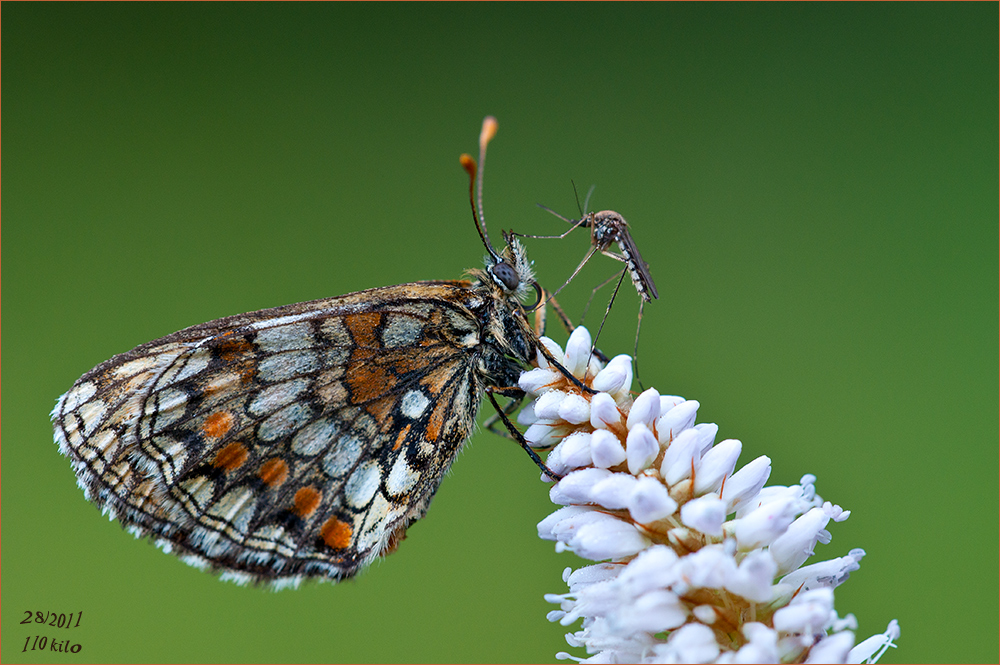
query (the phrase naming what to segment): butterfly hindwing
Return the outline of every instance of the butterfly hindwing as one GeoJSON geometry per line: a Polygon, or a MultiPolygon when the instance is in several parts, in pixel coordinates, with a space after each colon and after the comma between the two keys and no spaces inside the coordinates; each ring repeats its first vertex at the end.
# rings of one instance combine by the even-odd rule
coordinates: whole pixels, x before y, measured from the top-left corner
{"type": "Polygon", "coordinates": [[[393,550],[410,522],[422,516],[440,480],[471,431],[485,385],[480,366],[490,350],[483,342],[483,308],[490,303],[466,281],[407,284],[240,315],[194,326],[110,359],[82,377],[60,401],[52,415],[61,449],[72,461],[88,497],[139,535],[148,534],[191,561],[254,579],[294,579],[301,576],[348,577],[380,553],[393,550]]]}

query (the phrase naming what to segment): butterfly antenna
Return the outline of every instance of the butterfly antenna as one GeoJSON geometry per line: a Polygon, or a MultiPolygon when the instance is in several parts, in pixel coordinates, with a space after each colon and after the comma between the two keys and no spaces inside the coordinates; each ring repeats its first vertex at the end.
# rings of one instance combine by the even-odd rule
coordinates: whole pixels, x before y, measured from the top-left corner
{"type": "Polygon", "coordinates": [[[459,161],[470,177],[470,202],[476,227],[483,242],[492,257],[498,262],[503,261],[490,242],[486,228],[483,204],[483,177],[487,145],[497,132],[498,124],[494,116],[487,116],[484,120],[479,139],[480,154],[479,158],[480,164],[478,170],[475,160],[467,154],[462,154],[459,161]]]}

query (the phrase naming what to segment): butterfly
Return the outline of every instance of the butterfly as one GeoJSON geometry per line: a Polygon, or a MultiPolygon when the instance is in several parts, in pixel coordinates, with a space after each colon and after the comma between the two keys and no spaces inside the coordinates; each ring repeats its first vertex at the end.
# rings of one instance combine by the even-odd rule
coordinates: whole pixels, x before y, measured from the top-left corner
{"type": "MultiPolygon", "coordinates": [[[[467,280],[414,282],[232,316],[190,327],[111,358],[83,375],[58,401],[52,415],[56,443],[71,462],[84,496],[138,537],[146,537],[191,565],[220,572],[225,579],[293,587],[308,577],[335,581],[353,576],[379,556],[394,552],[411,523],[423,517],[444,475],[471,434],[484,394],[538,465],[547,470],[497,404],[495,394],[519,400],[518,376],[542,348],[523,305],[532,288],[542,297],[521,243],[511,237],[500,252],[489,243],[482,206],[482,170],[468,154],[460,160],[468,173],[474,222],[488,253],[485,269],[471,269],[467,280]],[[473,195],[473,182],[479,189],[478,214],[473,195]]],[[[498,124],[487,116],[480,137],[480,166],[498,124]]]]}

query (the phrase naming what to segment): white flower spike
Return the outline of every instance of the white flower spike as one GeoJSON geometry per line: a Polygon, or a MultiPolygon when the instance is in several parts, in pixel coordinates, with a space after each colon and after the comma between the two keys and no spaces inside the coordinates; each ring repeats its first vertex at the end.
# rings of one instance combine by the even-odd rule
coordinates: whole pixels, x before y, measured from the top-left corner
{"type": "Polygon", "coordinates": [[[629,392],[633,375],[630,357],[618,355],[604,367],[590,354],[591,334],[581,327],[572,333],[565,352],[549,339],[541,338],[546,348],[595,393],[586,392],[554,370],[539,353],[539,368],[524,373],[519,383],[531,399],[517,420],[528,427],[525,437],[534,449],[551,449],[546,464],[564,477],[552,486],[549,497],[561,507],[538,525],[540,538],[556,541],[557,551],[568,550],[597,563],[563,575],[570,592],[545,596],[560,607],[547,617],[567,626],[582,620],[581,629],[567,635],[568,645],[586,649],[587,658],[559,652],[557,658],[592,663],[876,662],[901,634],[897,622],[892,620],[885,632],[855,644],[853,614],[841,618],[834,608],[834,590],[859,568],[865,550],[855,549],[846,556],[803,566],[819,544],[830,542],[829,523],[844,521],[850,513],[816,495],[814,476],[806,474],[797,486],[766,486],[772,461],[764,455],[736,470],[742,444],[731,439],[715,443],[718,426],[695,423],[699,402],[647,390],[634,399],[629,392]]]}

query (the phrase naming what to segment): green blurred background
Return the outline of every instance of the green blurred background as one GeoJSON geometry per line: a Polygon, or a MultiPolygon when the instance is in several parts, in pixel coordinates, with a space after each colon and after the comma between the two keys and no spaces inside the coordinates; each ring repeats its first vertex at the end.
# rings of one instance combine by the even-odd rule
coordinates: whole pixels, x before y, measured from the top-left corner
{"type": "MultiPolygon", "coordinates": [[[[129,536],[87,504],[53,442],[47,416],[56,398],[93,365],[142,342],[221,316],[389,284],[458,277],[484,255],[470,219],[459,152],[474,152],[482,116],[496,114],[501,130],[491,149],[484,192],[490,228],[553,234],[564,227],[535,203],[576,215],[571,179],[583,190],[597,184],[591,207],[618,209],[630,222],[662,296],[645,310],[640,358],[646,385],[702,401],[699,421],[720,423],[720,437],[744,441],[742,464],[763,453],[773,458],[772,484],[788,484],[815,472],[820,494],[854,512],[815,559],[867,549],[862,567],[837,593],[837,609],[858,616],[860,640],[899,618],[903,639],[883,662],[998,660],[998,8],[996,4],[641,5],[3,4],[5,373],[3,436],[3,660],[7,662],[318,661],[552,661],[566,629],[546,621],[543,593],[565,591],[559,572],[581,562],[536,538],[536,523],[553,509],[536,470],[516,445],[488,434],[477,434],[400,550],[353,582],[276,593],[222,583],[129,536]],[[26,611],[84,612],[81,627],[68,632],[19,624],[26,611]],[[82,644],[80,655],[21,652],[26,639],[37,634],[82,644]]],[[[585,253],[587,237],[530,244],[541,282],[559,285],[585,253]]],[[[631,353],[638,299],[629,286],[621,293],[600,343],[609,353],[631,353]]],[[[599,256],[560,297],[567,310],[579,314],[591,288],[617,267],[599,256]]]]}

